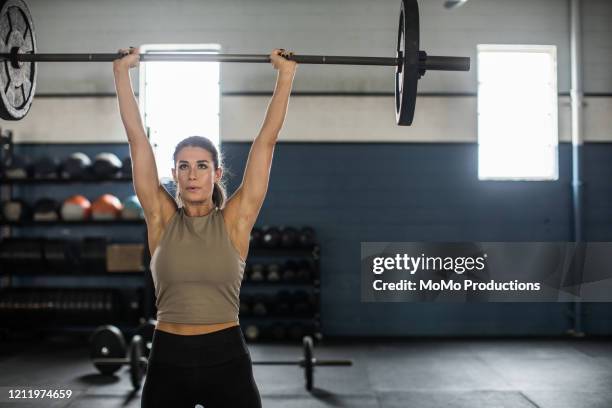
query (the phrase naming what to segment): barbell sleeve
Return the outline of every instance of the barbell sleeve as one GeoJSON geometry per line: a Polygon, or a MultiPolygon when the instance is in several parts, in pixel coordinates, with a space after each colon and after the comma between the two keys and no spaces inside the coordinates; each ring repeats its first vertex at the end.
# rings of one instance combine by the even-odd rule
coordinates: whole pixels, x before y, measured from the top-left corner
{"type": "Polygon", "coordinates": [[[352,361],[348,360],[320,360],[316,359],[312,362],[314,366],[352,366],[352,361]]]}
{"type": "Polygon", "coordinates": [[[438,56],[431,56],[427,55],[425,62],[424,70],[432,70],[455,71],[470,71],[470,57],[460,57],[438,56]]]}

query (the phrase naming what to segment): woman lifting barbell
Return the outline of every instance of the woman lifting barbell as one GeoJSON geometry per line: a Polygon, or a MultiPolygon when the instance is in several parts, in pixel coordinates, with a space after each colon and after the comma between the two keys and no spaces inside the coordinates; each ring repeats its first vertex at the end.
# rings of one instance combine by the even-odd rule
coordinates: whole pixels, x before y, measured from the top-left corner
{"type": "Polygon", "coordinates": [[[261,407],[260,395],[253,376],[251,359],[238,320],[239,293],[249,246],[249,238],[266,194],[275,143],[283,124],[297,63],[283,58],[290,54],[276,48],[270,55],[271,63],[278,72],[275,90],[259,133],[252,143],[241,185],[227,200],[222,181],[223,172],[220,153],[212,142],[203,136],[191,136],[178,143],[174,152],[173,178],[177,185],[177,197],[173,198],[160,183],[153,151],[145,132],[129,77],[129,69],[138,65],[140,52],[135,48],[120,50],[124,56],[113,63],[115,82],[121,116],[129,143],[135,191],[143,208],[148,230],[148,241],[151,254],[151,270],[155,286],[158,323],[154,333],[147,374],[142,394],[142,407],[193,407],[200,403],[207,408],[222,407],[261,407]]]}

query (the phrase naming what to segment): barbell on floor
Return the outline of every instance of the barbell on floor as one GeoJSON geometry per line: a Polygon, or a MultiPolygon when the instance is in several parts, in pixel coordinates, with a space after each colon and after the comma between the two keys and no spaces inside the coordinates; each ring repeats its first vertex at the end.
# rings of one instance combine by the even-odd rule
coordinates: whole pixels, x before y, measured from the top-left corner
{"type": "MultiPolygon", "coordinates": [[[[135,390],[140,389],[147,367],[148,361],[145,355],[146,349],[150,348],[151,339],[147,339],[143,335],[137,334],[133,336],[126,356],[125,340],[120,330],[116,326],[106,325],[97,328],[92,335],[90,341],[90,356],[93,364],[102,374],[112,375],[124,365],[128,365],[132,384],[135,390]]],[[[310,392],[314,385],[314,367],[351,366],[352,360],[320,360],[315,357],[313,341],[310,336],[305,336],[302,341],[302,357],[298,360],[274,361],[253,361],[252,365],[285,365],[298,366],[304,370],[305,388],[310,392]]],[[[150,329],[151,320],[138,328],[138,333],[153,333],[150,329]]]]}
{"type": "MultiPolygon", "coordinates": [[[[0,0],[0,60],[3,64],[0,70],[0,117],[7,120],[19,120],[26,116],[31,106],[35,92],[37,71],[36,62],[108,62],[122,57],[120,53],[81,53],[69,54],[37,53],[35,33],[32,16],[24,0],[0,0]]],[[[429,56],[426,52],[419,50],[419,13],[417,0],[401,0],[396,53],[396,57],[321,56],[323,55],[294,55],[289,58],[301,64],[327,64],[395,66],[395,101],[396,121],[398,125],[412,125],[416,101],[417,83],[427,70],[462,71],[470,71],[470,58],[463,57],[429,56]]],[[[257,63],[270,63],[269,55],[245,54],[161,53],[140,54],[140,61],[207,61],[257,63]]]]}
{"type": "Polygon", "coordinates": [[[142,379],[146,371],[148,361],[144,355],[145,351],[145,340],[141,335],[137,334],[133,336],[126,357],[126,349],[124,336],[116,326],[108,325],[97,327],[90,339],[90,357],[94,366],[98,369],[100,373],[107,375],[112,375],[124,365],[128,365],[130,369],[130,378],[134,389],[137,390],[141,388],[142,379]]]}

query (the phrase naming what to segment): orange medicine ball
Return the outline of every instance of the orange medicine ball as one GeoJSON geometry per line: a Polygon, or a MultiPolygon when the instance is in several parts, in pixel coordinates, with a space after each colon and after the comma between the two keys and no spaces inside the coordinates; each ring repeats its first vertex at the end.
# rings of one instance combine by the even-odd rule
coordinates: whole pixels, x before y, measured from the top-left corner
{"type": "Polygon", "coordinates": [[[123,207],[121,201],[115,196],[111,194],[104,194],[95,200],[92,205],[92,219],[97,220],[113,220],[119,218],[123,207]]]}
{"type": "Polygon", "coordinates": [[[70,221],[77,221],[89,219],[91,212],[91,204],[89,200],[82,195],[73,195],[65,200],[61,208],[61,215],[62,219],[70,221]]]}

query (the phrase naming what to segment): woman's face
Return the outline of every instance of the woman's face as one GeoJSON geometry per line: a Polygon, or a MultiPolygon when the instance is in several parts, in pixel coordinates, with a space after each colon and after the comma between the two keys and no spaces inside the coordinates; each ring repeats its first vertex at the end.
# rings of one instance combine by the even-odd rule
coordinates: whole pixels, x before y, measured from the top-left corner
{"type": "Polygon", "coordinates": [[[203,148],[189,146],[181,149],[177,154],[175,168],[172,169],[173,178],[177,185],[182,201],[186,203],[201,205],[212,198],[214,183],[220,180],[222,173],[222,168],[214,169],[214,162],[211,152],[203,148]]]}

